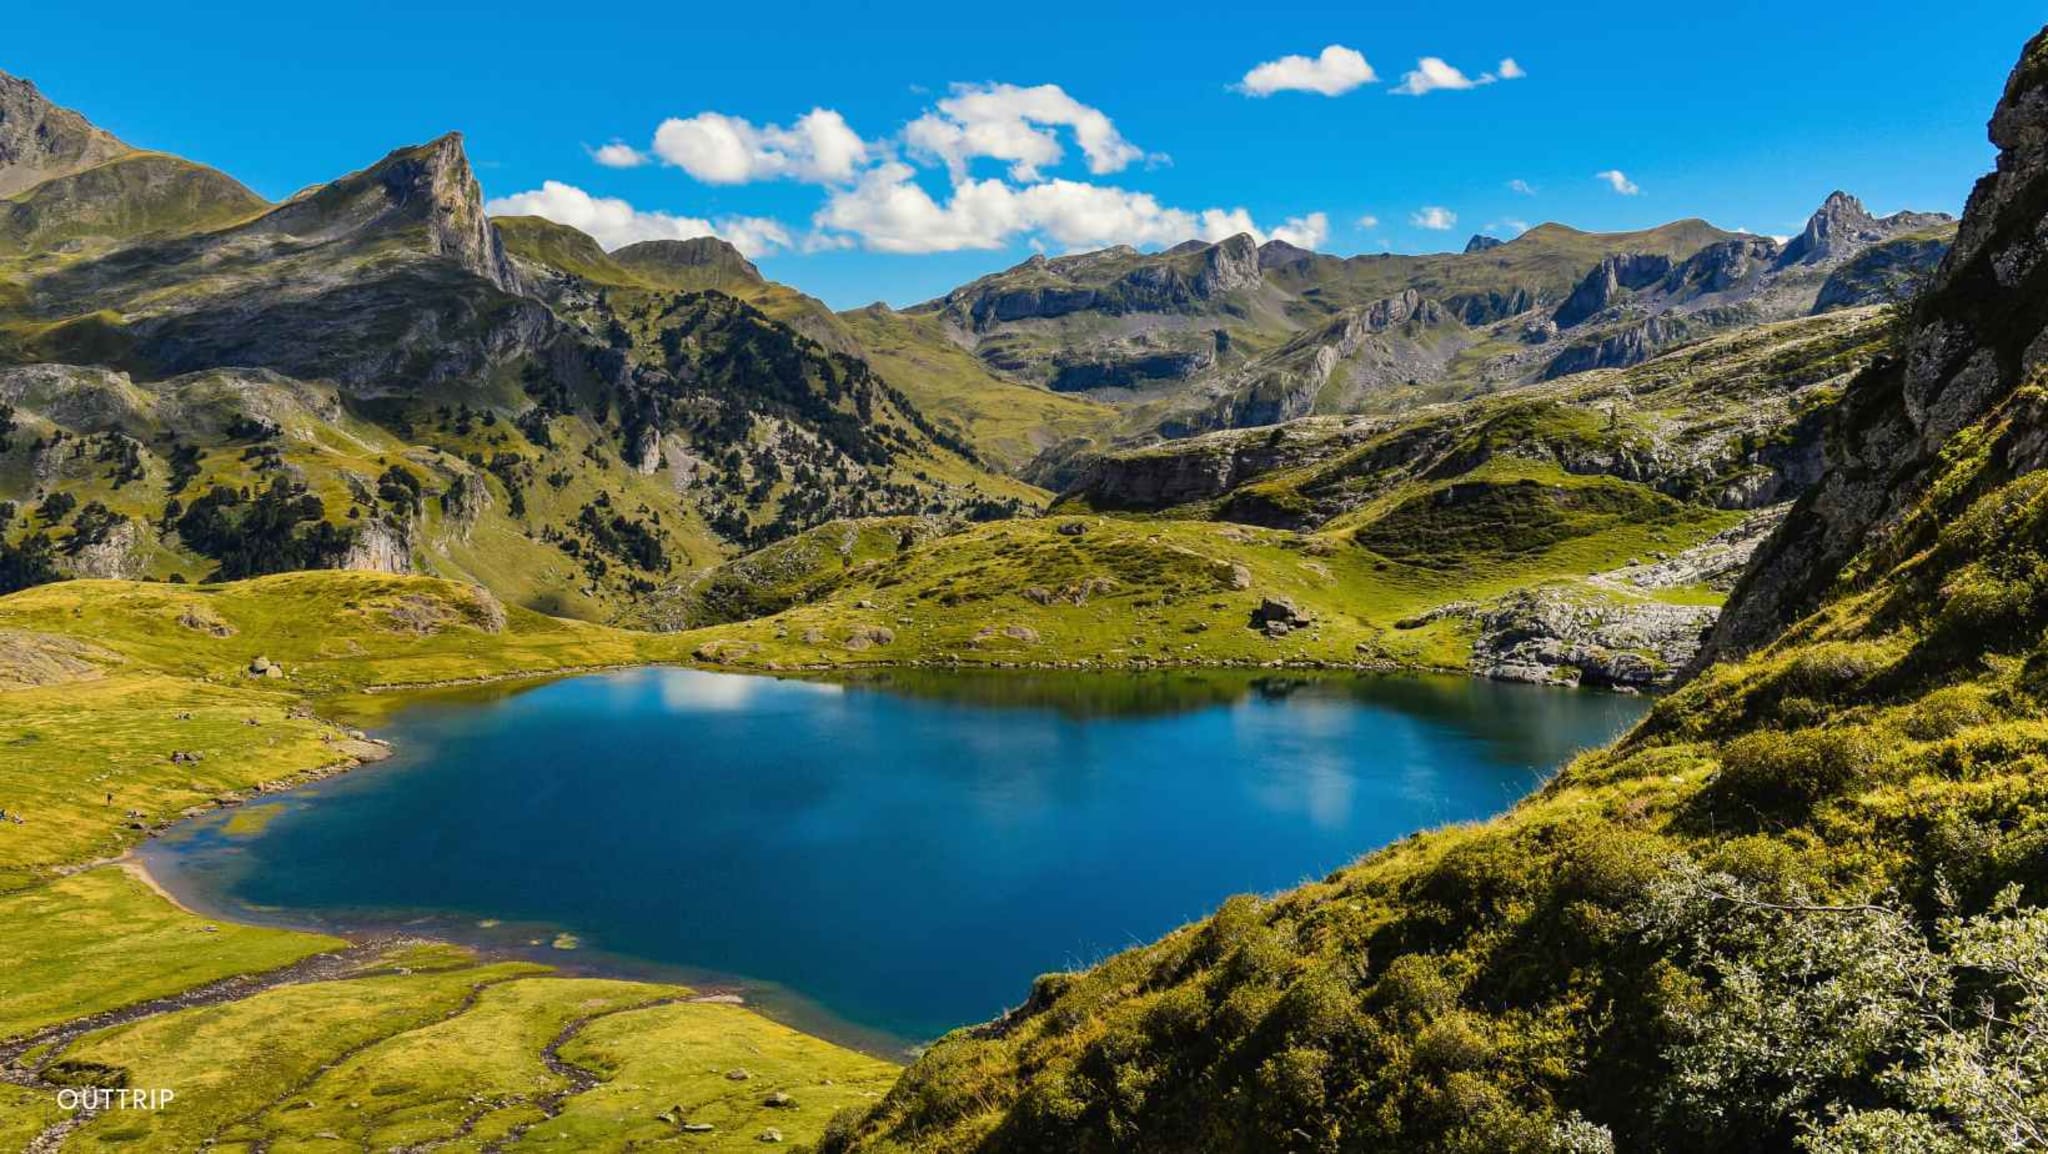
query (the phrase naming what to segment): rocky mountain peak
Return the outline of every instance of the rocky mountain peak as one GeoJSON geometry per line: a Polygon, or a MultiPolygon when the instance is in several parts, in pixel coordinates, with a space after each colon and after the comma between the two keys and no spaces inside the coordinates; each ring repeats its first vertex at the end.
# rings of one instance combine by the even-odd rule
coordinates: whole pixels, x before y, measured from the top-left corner
{"type": "Polygon", "coordinates": [[[262,231],[330,241],[422,229],[430,253],[451,259],[504,291],[519,292],[519,282],[498,234],[484,213],[482,191],[466,156],[461,134],[452,132],[424,144],[395,150],[369,168],[296,195],[256,225],[262,231]]]}
{"type": "Polygon", "coordinates": [[[1857,198],[1838,189],[1829,195],[1822,205],[1809,219],[1802,233],[1787,245],[1780,258],[1782,265],[1800,262],[1813,263],[1839,254],[1845,246],[1879,239],[1882,233],[1879,222],[1857,198]]]}
{"type": "Polygon", "coordinates": [[[49,102],[31,81],[0,71],[0,196],[8,196],[48,179],[80,171],[133,150],[94,125],[79,114],[49,102]]]}
{"type": "Polygon", "coordinates": [[[1483,234],[1474,234],[1469,240],[1463,251],[1467,255],[1501,247],[1505,242],[1501,239],[1483,234]]]}
{"type": "Polygon", "coordinates": [[[1204,253],[1204,268],[1197,280],[1197,290],[1204,298],[1261,283],[1261,264],[1258,246],[1252,235],[1240,233],[1214,244],[1204,253]]]}
{"type": "Polygon", "coordinates": [[[453,131],[413,151],[413,155],[393,163],[388,161],[381,176],[385,191],[396,206],[422,201],[436,253],[459,260],[466,268],[508,291],[517,291],[517,279],[499,237],[485,215],[481,188],[467,159],[461,134],[453,131]]]}

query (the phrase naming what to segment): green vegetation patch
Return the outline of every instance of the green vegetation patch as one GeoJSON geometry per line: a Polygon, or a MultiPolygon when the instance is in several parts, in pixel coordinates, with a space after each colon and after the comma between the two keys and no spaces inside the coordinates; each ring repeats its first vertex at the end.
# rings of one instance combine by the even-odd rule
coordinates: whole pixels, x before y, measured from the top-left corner
{"type": "Polygon", "coordinates": [[[118,867],[100,867],[0,897],[0,954],[9,960],[0,970],[0,1039],[22,1035],[47,1026],[170,995],[231,976],[274,970],[343,944],[329,937],[203,921],[179,911],[133,874],[118,867]]]}

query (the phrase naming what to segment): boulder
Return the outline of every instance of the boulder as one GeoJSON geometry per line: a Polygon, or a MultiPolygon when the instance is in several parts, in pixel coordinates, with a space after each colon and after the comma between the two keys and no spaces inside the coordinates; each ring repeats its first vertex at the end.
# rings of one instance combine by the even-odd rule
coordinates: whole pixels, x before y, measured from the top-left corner
{"type": "Polygon", "coordinates": [[[1313,624],[1314,617],[1287,598],[1264,597],[1250,615],[1250,627],[1264,632],[1271,636],[1283,636],[1295,629],[1303,628],[1313,624]]]}

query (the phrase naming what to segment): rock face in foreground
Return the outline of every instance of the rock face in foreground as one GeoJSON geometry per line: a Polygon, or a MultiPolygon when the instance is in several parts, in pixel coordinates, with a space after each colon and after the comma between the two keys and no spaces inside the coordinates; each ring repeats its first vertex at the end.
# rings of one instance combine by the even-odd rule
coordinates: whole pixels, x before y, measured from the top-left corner
{"type": "MultiPolygon", "coordinates": [[[[1706,661],[1754,649],[1815,608],[1829,591],[1858,576],[1846,568],[1859,551],[1885,542],[1924,493],[1953,436],[2006,400],[2048,360],[2048,50],[2037,40],[2016,70],[1990,123],[1991,140],[2000,148],[1997,167],[1974,188],[1954,243],[1929,290],[1915,307],[1910,339],[1899,355],[1873,368],[1852,386],[1825,439],[1825,478],[1759,553],[1702,655],[1706,661]]],[[[1888,545],[1888,555],[1904,556],[1916,542],[1902,539],[1888,545]]],[[[2039,462],[2016,459],[2006,467],[2021,472],[2039,462]]],[[[2048,442],[2029,447],[2033,455],[2048,453],[2048,442]]]]}

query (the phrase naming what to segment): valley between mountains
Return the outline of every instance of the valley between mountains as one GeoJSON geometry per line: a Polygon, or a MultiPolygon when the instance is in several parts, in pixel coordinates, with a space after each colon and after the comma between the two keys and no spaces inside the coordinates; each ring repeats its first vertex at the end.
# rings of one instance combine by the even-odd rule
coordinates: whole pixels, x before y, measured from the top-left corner
{"type": "Polygon", "coordinates": [[[1962,213],[1874,214],[1837,192],[1785,241],[1686,222],[1603,235],[1552,224],[1443,255],[1337,257],[1251,237],[1033,258],[917,306],[835,312],[711,238],[615,248],[541,217],[490,218],[459,134],[407,147],[274,205],[219,171],[120,141],[19,78],[0,75],[0,906],[0,1144],[32,1150],[738,1150],[785,1142],[824,1151],[1964,1151],[2036,1148],[2048,1112],[2044,823],[2043,369],[2048,343],[2048,31],[2025,46],[1990,123],[1999,158],[1962,213]],[[1428,671],[1663,694],[1640,726],[1493,821],[1419,833],[1293,892],[1244,898],[1163,939],[1018,991],[1015,1010],[895,1061],[843,1049],[686,986],[602,978],[401,935],[362,941],[204,920],[153,889],[125,853],[171,822],[385,756],[365,732],[409,688],[667,662],[792,676],[883,666],[1428,671]],[[178,1107],[149,1115],[58,1108],[55,1088],[151,1086],[176,1078],[178,1107]]]}

